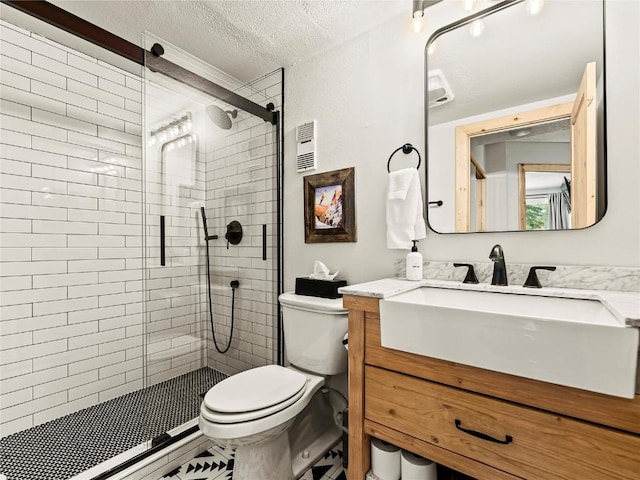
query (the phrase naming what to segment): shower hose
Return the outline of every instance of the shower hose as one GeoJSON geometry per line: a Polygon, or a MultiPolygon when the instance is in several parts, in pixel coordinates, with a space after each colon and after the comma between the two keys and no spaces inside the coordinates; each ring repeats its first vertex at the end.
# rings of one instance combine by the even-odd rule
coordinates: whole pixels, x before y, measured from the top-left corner
{"type": "Polygon", "coordinates": [[[206,250],[206,256],[207,266],[206,270],[207,276],[208,293],[209,315],[214,346],[218,352],[224,354],[229,350],[233,338],[234,324],[235,300],[235,292],[239,285],[238,279],[231,281],[230,285],[232,289],[231,320],[231,328],[228,342],[225,348],[221,349],[217,343],[214,325],[212,303],[211,287],[210,268],[209,239],[205,232],[206,250]]]}

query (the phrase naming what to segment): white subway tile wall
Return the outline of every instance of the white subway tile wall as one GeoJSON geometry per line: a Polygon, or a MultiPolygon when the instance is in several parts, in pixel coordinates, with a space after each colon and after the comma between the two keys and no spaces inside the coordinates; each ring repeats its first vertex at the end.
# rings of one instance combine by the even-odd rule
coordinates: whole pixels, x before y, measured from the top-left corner
{"type": "MultiPolygon", "coordinates": [[[[209,333],[208,342],[208,365],[227,374],[231,374],[258,366],[275,363],[276,359],[277,288],[276,267],[276,128],[269,123],[240,111],[230,130],[222,131],[206,145],[206,164],[207,212],[210,233],[219,235],[220,239],[211,243],[211,275],[214,318],[218,344],[222,349],[227,344],[231,320],[231,293],[230,282],[237,279],[241,284],[236,293],[233,341],[228,352],[222,355],[215,350],[209,333]],[[226,225],[235,219],[241,223],[244,235],[240,244],[227,246],[224,237],[226,225]],[[263,225],[266,225],[267,258],[263,261],[263,225]]],[[[278,110],[282,104],[282,71],[278,70],[239,89],[237,93],[263,106],[272,101],[278,110]]],[[[202,292],[206,299],[206,289],[202,292]]]]}
{"type": "Polygon", "coordinates": [[[142,387],[143,337],[141,306],[143,299],[141,168],[141,79],[2,21],[0,25],[1,40],[0,77],[1,114],[0,243],[2,250],[0,281],[0,378],[1,437],[22,430],[142,387]],[[128,127],[116,108],[126,111],[128,127]]]}
{"type": "MultiPolygon", "coordinates": [[[[275,361],[274,329],[277,310],[275,267],[275,128],[241,111],[232,128],[209,143],[200,140],[193,157],[160,155],[160,150],[147,149],[146,163],[142,163],[142,83],[143,79],[0,20],[1,55],[0,62],[0,247],[0,437],[13,433],[182,374],[207,365],[229,374],[275,361]],[[230,320],[231,292],[228,282],[238,278],[235,340],[227,355],[217,355],[211,341],[206,292],[205,250],[199,208],[206,204],[211,234],[221,236],[211,247],[214,308],[217,336],[226,344],[230,320]],[[232,219],[241,221],[245,235],[242,244],[225,249],[224,230],[232,219]],[[166,266],[160,266],[159,217],[165,215],[166,243],[166,266]],[[262,261],[262,225],[267,224],[267,261],[262,261]]],[[[282,72],[278,71],[242,88],[239,93],[263,105],[270,101],[281,106],[282,72]]]]}

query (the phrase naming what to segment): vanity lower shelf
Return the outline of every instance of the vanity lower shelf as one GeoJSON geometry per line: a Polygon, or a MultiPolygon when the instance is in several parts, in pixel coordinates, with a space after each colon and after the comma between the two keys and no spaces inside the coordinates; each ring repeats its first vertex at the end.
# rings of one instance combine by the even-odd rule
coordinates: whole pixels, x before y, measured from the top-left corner
{"type": "Polygon", "coordinates": [[[634,480],[638,478],[640,439],[636,436],[525,407],[376,367],[365,366],[365,419],[399,431],[408,435],[521,478],[544,479],[568,479],[609,478],[634,480]]]}

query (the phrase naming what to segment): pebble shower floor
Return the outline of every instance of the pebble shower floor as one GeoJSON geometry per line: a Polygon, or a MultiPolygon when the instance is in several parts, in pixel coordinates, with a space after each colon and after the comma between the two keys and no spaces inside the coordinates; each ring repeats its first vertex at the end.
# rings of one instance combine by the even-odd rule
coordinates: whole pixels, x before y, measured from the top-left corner
{"type": "Polygon", "coordinates": [[[206,367],[91,407],[0,439],[0,475],[5,475],[8,480],[65,480],[197,417],[202,399],[201,395],[227,376],[223,373],[206,367]]]}

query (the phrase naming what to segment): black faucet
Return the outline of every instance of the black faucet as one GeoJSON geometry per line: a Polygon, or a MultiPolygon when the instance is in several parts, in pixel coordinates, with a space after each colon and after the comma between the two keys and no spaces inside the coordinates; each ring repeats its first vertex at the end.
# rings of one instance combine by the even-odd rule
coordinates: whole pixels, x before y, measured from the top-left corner
{"type": "Polygon", "coordinates": [[[491,285],[506,286],[508,285],[506,266],[502,247],[497,243],[492,249],[489,257],[494,263],[493,275],[492,278],[491,285]]]}

